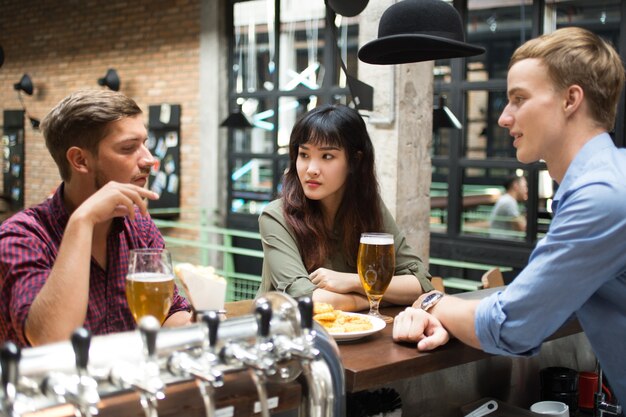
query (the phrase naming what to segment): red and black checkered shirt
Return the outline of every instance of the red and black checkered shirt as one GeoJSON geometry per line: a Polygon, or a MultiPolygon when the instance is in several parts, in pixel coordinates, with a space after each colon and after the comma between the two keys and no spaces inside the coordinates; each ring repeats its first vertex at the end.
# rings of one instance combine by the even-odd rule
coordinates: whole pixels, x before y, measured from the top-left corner
{"type": "MultiPolygon", "coordinates": [[[[63,184],[50,199],[35,207],[24,210],[2,223],[0,229],[0,342],[11,340],[23,346],[29,345],[24,333],[24,325],[30,306],[43,286],[54,264],[69,217],[63,202],[63,184]]],[[[90,330],[94,335],[98,335],[135,329],[136,325],[128,306],[125,294],[125,278],[127,273],[129,251],[134,248],[164,247],[164,241],[158,229],[149,216],[144,216],[136,209],[134,222],[127,217],[114,219],[107,243],[107,268],[106,272],[92,257],[90,268],[89,302],[84,327],[90,330]]],[[[170,313],[190,309],[188,302],[176,291],[170,313]]]]}

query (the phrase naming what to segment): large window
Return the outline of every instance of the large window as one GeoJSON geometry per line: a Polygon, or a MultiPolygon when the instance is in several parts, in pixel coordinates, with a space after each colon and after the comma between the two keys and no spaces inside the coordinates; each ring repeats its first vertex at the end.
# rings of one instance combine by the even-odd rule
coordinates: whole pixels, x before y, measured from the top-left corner
{"type": "Polygon", "coordinates": [[[288,164],[288,146],[291,129],[300,115],[320,104],[338,102],[347,103],[349,95],[339,57],[346,63],[350,75],[356,76],[358,41],[358,18],[343,18],[326,9],[324,0],[250,0],[233,2],[230,68],[230,100],[232,110],[240,110],[252,124],[252,128],[229,128],[228,165],[228,206],[230,223],[239,227],[255,229],[259,212],[280,192],[281,177],[288,164]],[[327,24],[333,21],[334,29],[327,24]]]}
{"type": "MultiPolygon", "coordinates": [[[[508,131],[498,126],[498,119],[506,103],[506,76],[509,59],[516,48],[529,39],[565,26],[580,26],[591,30],[620,47],[620,22],[626,4],[618,0],[535,1],[531,0],[454,0],[466,23],[467,42],[485,47],[487,53],[475,57],[437,61],[434,68],[435,102],[444,95],[446,104],[462,123],[462,129],[444,128],[434,130],[431,153],[433,164],[431,196],[431,256],[504,265],[522,268],[535,244],[547,232],[551,218],[550,203],[556,188],[543,163],[524,165],[517,161],[508,131]],[[528,187],[527,196],[523,198],[505,189],[505,184],[514,177],[523,177],[528,187]],[[515,213],[523,222],[516,222],[505,213],[515,213]],[[509,210],[500,210],[505,202],[509,210]]],[[[624,111],[619,111],[614,137],[618,146],[624,146],[624,111]]]]}

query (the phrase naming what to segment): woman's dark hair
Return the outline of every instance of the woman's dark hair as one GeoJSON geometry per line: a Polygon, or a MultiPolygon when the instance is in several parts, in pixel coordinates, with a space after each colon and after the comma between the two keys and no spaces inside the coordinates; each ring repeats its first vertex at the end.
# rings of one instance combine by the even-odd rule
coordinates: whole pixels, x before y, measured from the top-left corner
{"type": "Polygon", "coordinates": [[[283,180],[283,208],[285,219],[294,232],[305,267],[310,272],[322,266],[331,255],[330,232],[325,225],[319,201],[308,199],[305,195],[297,172],[296,163],[300,146],[304,144],[336,146],[344,150],[347,158],[349,171],[346,180],[343,198],[335,218],[335,224],[341,225],[342,249],[349,264],[355,265],[361,232],[374,232],[382,230],[382,217],[378,184],[375,173],[374,150],[364,122],[357,111],[343,105],[323,105],[312,110],[302,116],[295,124],[290,137],[289,150],[290,164],[283,180]]]}

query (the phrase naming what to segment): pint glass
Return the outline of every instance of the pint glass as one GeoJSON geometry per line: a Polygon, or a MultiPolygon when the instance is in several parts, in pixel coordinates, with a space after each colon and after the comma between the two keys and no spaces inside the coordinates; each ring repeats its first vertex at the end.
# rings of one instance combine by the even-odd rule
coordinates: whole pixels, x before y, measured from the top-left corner
{"type": "Polygon", "coordinates": [[[394,275],[395,267],[395,252],[393,235],[384,233],[362,233],[360,240],[357,263],[357,269],[362,285],[370,303],[370,310],[368,314],[382,319],[388,322],[392,322],[393,318],[379,314],[379,304],[394,275]]]}
{"type": "Polygon", "coordinates": [[[129,262],[129,268],[126,281],[126,296],[130,310],[137,323],[144,315],[152,315],[162,324],[167,316],[171,306],[175,287],[173,269],[170,254],[166,249],[135,249],[130,251],[129,262]]]}

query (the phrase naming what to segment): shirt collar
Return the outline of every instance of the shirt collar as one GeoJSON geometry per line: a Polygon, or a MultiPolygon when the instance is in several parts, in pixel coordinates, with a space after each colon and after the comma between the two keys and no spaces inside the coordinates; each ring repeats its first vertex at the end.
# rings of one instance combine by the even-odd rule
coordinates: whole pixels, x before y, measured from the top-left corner
{"type": "Polygon", "coordinates": [[[604,149],[615,146],[609,134],[606,132],[596,136],[587,142],[576,155],[567,169],[564,177],[558,188],[553,200],[552,206],[553,212],[556,212],[557,206],[563,195],[575,182],[580,176],[584,174],[586,170],[585,168],[589,160],[593,158],[594,155],[601,154],[604,149]]]}

